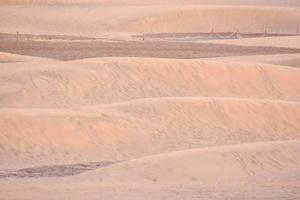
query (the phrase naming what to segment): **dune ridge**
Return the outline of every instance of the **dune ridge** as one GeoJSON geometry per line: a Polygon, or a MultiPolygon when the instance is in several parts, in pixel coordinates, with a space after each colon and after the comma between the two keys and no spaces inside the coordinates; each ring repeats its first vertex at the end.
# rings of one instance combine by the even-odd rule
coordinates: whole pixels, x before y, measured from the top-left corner
{"type": "Polygon", "coordinates": [[[35,63],[14,63],[3,66],[0,78],[0,82],[5,89],[0,96],[1,107],[63,108],[89,105],[108,104],[142,98],[169,97],[225,97],[271,99],[294,101],[300,100],[299,86],[298,82],[299,78],[300,70],[296,68],[258,64],[227,63],[212,61],[141,58],[96,58],[76,61],[64,62],[56,62],[48,64],[35,63]]]}
{"type": "Polygon", "coordinates": [[[300,6],[299,2],[292,0],[287,0],[283,2],[279,0],[253,0],[250,2],[246,0],[213,0],[209,1],[203,0],[148,0],[144,1],[132,0],[4,0],[0,2],[0,3],[5,5],[9,4],[13,5],[17,4],[21,5],[28,4],[45,4],[43,5],[56,4],[90,4],[97,3],[103,5],[123,5],[121,6],[128,5],[170,5],[177,4],[184,5],[188,4],[193,5],[249,5],[272,6],[300,6]]]}
{"type": "Polygon", "coordinates": [[[250,142],[297,139],[299,137],[300,107],[298,102],[293,102],[245,99],[209,98],[158,98],[154,99],[131,101],[127,103],[116,104],[71,110],[54,109],[0,109],[0,127],[2,146],[0,155],[6,162],[1,165],[15,166],[30,165],[40,163],[71,163],[92,160],[118,160],[127,159],[164,152],[193,148],[250,142]]]}
{"type": "Polygon", "coordinates": [[[28,62],[30,61],[34,62],[45,61],[50,61],[51,59],[42,58],[38,57],[28,56],[21,55],[8,53],[2,52],[0,52],[0,63],[7,63],[22,62],[26,62],[24,61],[28,62]]]}
{"type": "Polygon", "coordinates": [[[224,5],[208,6],[186,5],[175,5],[163,6],[154,5],[148,6],[131,5],[127,6],[104,6],[100,5],[76,6],[53,6],[40,6],[38,10],[33,6],[4,6],[0,7],[0,21],[2,25],[0,31],[6,33],[15,33],[18,31],[23,33],[48,34],[61,34],[100,37],[104,33],[122,32],[123,33],[140,33],[163,32],[167,33],[178,32],[198,32],[225,31],[234,32],[238,31],[243,32],[259,32],[296,33],[296,29],[299,25],[300,13],[297,7],[293,8],[250,6],[228,6],[224,5]],[[60,18],[60,20],[56,20],[54,25],[48,27],[47,22],[52,19],[54,15],[60,18]],[[18,13],[18,15],[10,14],[12,13],[18,13]],[[135,11],[129,11],[130,9],[135,11]]]}
{"type": "Polygon", "coordinates": [[[165,198],[179,199],[187,197],[190,198],[197,198],[201,192],[201,197],[217,199],[232,198],[242,198],[246,195],[254,199],[266,198],[270,196],[276,199],[289,198],[297,197],[297,193],[290,193],[286,194],[285,190],[293,191],[299,184],[298,173],[299,159],[299,140],[291,141],[261,142],[198,149],[194,149],[150,156],[123,162],[104,167],[85,173],[70,177],[57,179],[53,178],[39,178],[32,181],[29,179],[0,179],[1,186],[0,193],[5,193],[7,199],[21,198],[30,199],[39,199],[43,197],[45,193],[50,191],[48,198],[53,199],[57,197],[66,198],[72,196],[73,199],[81,199],[87,196],[79,190],[87,191],[91,194],[96,194],[101,191],[101,198],[110,199],[116,199],[129,196],[134,198],[144,194],[143,199],[162,198],[160,192],[167,193],[165,198]],[[33,195],[28,191],[32,190],[38,191],[33,195]],[[116,187],[121,188],[118,192],[114,191],[116,187]],[[237,189],[237,187],[244,187],[242,191],[237,189]],[[16,190],[25,192],[13,193],[16,190]],[[75,195],[71,190],[76,189],[75,195]],[[155,195],[150,195],[153,191],[155,195]],[[177,190],[174,194],[174,188],[177,190]]]}
{"type": "Polygon", "coordinates": [[[234,56],[224,57],[212,58],[208,58],[208,60],[225,61],[237,62],[256,63],[260,63],[277,65],[295,67],[300,68],[300,54],[285,54],[281,55],[264,55],[244,56],[234,56]]]}
{"type": "Polygon", "coordinates": [[[116,29],[117,31],[138,32],[211,32],[209,31],[224,32],[228,31],[231,32],[237,31],[248,32],[263,32],[267,31],[272,32],[290,32],[295,33],[298,26],[300,17],[299,10],[295,9],[272,8],[256,7],[221,7],[201,7],[166,13],[160,15],[148,17],[124,24],[120,26],[118,25],[116,29]]]}
{"type": "Polygon", "coordinates": [[[156,155],[119,163],[107,168],[102,168],[76,176],[72,179],[88,180],[110,182],[116,181],[119,182],[131,182],[132,180],[142,182],[154,182],[158,183],[167,182],[194,182],[225,181],[229,182],[242,177],[247,177],[256,176],[260,174],[292,170],[298,168],[300,163],[297,158],[300,153],[300,144],[299,140],[287,141],[265,142],[252,143],[227,146],[222,146],[188,150],[156,155]]]}
{"type": "Polygon", "coordinates": [[[278,37],[258,38],[244,38],[237,40],[223,40],[213,41],[209,41],[210,43],[227,44],[243,46],[255,46],[274,47],[281,47],[296,48],[300,48],[300,37],[299,35],[297,36],[288,36],[278,37]]]}

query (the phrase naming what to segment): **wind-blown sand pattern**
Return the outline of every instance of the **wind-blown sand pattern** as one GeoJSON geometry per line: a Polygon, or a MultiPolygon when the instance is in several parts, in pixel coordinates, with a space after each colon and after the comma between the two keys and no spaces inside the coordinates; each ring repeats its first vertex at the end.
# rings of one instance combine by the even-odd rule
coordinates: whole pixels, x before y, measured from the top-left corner
{"type": "Polygon", "coordinates": [[[30,0],[0,1],[0,200],[81,199],[119,200],[156,199],[218,199],[300,199],[300,36],[300,5],[297,1],[261,0],[250,1],[224,0],[174,0],[150,0],[146,1],[128,0],[56,0],[52,1],[30,0]]]}

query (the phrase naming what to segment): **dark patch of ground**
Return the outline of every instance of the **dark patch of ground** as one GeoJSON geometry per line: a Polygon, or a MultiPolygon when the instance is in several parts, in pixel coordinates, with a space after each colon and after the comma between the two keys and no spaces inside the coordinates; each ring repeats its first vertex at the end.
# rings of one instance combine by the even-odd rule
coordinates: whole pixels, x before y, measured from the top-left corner
{"type": "Polygon", "coordinates": [[[69,165],[51,165],[38,167],[26,168],[15,170],[4,170],[0,171],[0,179],[3,178],[37,178],[54,177],[58,177],[71,176],[79,174],[99,168],[108,166],[116,163],[118,162],[105,161],[101,161],[103,162],[82,163],[75,164],[69,165]]]}
{"type": "Polygon", "coordinates": [[[228,39],[243,38],[247,38],[268,37],[273,37],[290,36],[294,36],[298,34],[278,33],[255,33],[241,32],[235,31],[237,32],[203,32],[183,33],[148,33],[141,35],[137,35],[134,37],[141,38],[145,37],[143,38],[164,39],[181,39],[183,38],[189,40],[195,40],[193,39],[202,40],[219,40],[228,39]]]}
{"type": "Polygon", "coordinates": [[[16,54],[50,58],[61,60],[72,60],[97,57],[144,57],[167,58],[178,58],[182,59],[203,58],[235,56],[257,55],[276,54],[283,54],[300,53],[300,49],[272,47],[255,47],[238,46],[222,44],[199,43],[183,42],[151,41],[138,42],[134,41],[113,42],[93,41],[83,41],[85,42],[77,41],[39,41],[20,39],[16,39],[16,37],[11,37],[10,39],[0,38],[0,51],[16,54]]]}

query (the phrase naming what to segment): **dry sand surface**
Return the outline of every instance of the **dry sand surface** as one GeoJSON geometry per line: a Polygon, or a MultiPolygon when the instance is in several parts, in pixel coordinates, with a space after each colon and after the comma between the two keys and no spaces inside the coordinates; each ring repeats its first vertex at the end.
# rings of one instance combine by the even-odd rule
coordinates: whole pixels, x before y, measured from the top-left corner
{"type": "MultiPolygon", "coordinates": [[[[210,43],[225,44],[235,45],[242,46],[251,46],[270,47],[276,47],[295,48],[300,48],[300,36],[289,36],[285,37],[278,37],[258,38],[247,38],[236,40],[223,40],[213,41],[209,41],[210,43]]],[[[300,33],[300,29],[299,27],[299,31],[300,33]]]]}
{"type": "Polygon", "coordinates": [[[300,68],[300,54],[286,54],[276,55],[273,54],[269,55],[263,55],[243,56],[231,56],[225,57],[209,58],[206,60],[223,61],[229,61],[234,62],[232,61],[238,62],[257,63],[261,63],[279,65],[288,66],[300,68]]]}
{"type": "Polygon", "coordinates": [[[61,5],[80,4],[92,4],[90,3],[105,5],[116,5],[120,6],[129,5],[168,5],[173,4],[178,5],[176,4],[183,5],[189,4],[196,5],[248,5],[271,6],[280,6],[295,7],[299,7],[300,3],[296,0],[285,0],[284,2],[280,0],[250,0],[252,1],[244,0],[209,0],[211,1],[203,0],[149,0],[145,1],[133,0],[2,0],[1,3],[3,5],[12,5],[16,4],[21,5],[35,4],[50,5],[57,4],[61,5]]]}
{"type": "Polygon", "coordinates": [[[1,149],[2,157],[6,160],[5,165],[16,166],[42,163],[53,164],[58,163],[62,164],[67,161],[78,162],[86,160],[98,161],[95,159],[106,160],[122,160],[162,152],[217,145],[236,144],[246,142],[250,142],[274,140],[295,139],[299,137],[300,120],[299,115],[299,103],[265,100],[246,100],[222,98],[159,98],[135,101],[107,106],[94,107],[77,110],[55,109],[2,109],[0,115],[1,130],[7,134],[1,136],[1,141],[5,144],[1,149]],[[243,111],[249,114],[243,118],[243,111]],[[288,125],[290,130],[285,130],[288,125]]]}
{"type": "Polygon", "coordinates": [[[300,42],[296,32],[300,22],[299,2],[291,0],[284,1],[272,0],[239,1],[235,0],[174,0],[150,0],[146,1],[128,0],[56,0],[52,1],[30,0],[0,1],[0,200],[81,199],[96,200],[179,199],[203,199],[207,200],[242,199],[300,199],[300,42]]]}
{"type": "Polygon", "coordinates": [[[0,103],[3,107],[34,108],[64,108],[80,106],[117,103],[130,100],[159,97],[227,97],[284,100],[291,101],[300,101],[300,85],[298,84],[300,73],[299,69],[290,67],[260,64],[228,63],[217,61],[140,58],[96,58],[76,61],[40,63],[11,63],[3,64],[0,80],[2,86],[8,89],[2,92],[0,103]]]}
{"type": "Polygon", "coordinates": [[[15,6],[8,6],[4,5],[0,7],[0,32],[7,32],[14,33],[17,31],[25,33],[38,34],[62,34],[81,35],[98,36],[103,32],[134,32],[132,33],[140,32],[144,33],[151,32],[198,32],[223,31],[238,31],[262,32],[266,30],[270,32],[284,32],[295,33],[297,26],[299,26],[300,15],[299,8],[291,7],[287,8],[277,7],[241,6],[226,6],[222,5],[216,6],[186,5],[179,5],[173,4],[168,6],[154,5],[149,6],[137,5],[117,6],[89,5],[79,5],[61,6],[57,5],[47,6],[23,5],[15,6]]]}
{"type": "Polygon", "coordinates": [[[41,58],[39,57],[35,57],[29,56],[19,55],[8,53],[0,52],[0,63],[10,63],[23,62],[27,61],[26,62],[34,61],[32,62],[37,61],[50,61],[50,59],[41,58]]]}

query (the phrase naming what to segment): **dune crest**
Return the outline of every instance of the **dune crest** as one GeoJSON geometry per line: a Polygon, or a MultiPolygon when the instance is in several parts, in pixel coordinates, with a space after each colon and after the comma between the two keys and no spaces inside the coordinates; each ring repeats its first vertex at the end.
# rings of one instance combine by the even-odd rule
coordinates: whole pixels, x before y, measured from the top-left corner
{"type": "Polygon", "coordinates": [[[298,83],[300,70],[296,68],[292,68],[260,64],[227,63],[221,62],[197,60],[187,60],[143,58],[97,58],[75,61],[46,64],[39,63],[33,64],[15,64],[9,64],[7,68],[3,67],[2,75],[0,80],[6,88],[6,92],[1,94],[0,102],[2,107],[9,107],[64,108],[70,106],[77,106],[115,103],[134,99],[156,97],[225,97],[271,99],[296,101],[300,99],[300,86],[298,83]]]}
{"type": "Polygon", "coordinates": [[[219,32],[233,32],[237,31],[244,32],[263,32],[267,31],[272,32],[290,32],[295,33],[296,29],[299,25],[300,14],[299,10],[295,9],[272,8],[256,7],[198,7],[200,8],[195,8],[172,12],[166,13],[156,16],[152,16],[130,22],[120,26],[118,24],[115,30],[119,31],[136,32],[170,32],[168,33],[177,32],[208,32],[212,31],[219,32]]]}
{"type": "Polygon", "coordinates": [[[154,182],[159,183],[170,182],[174,183],[179,182],[188,182],[225,181],[229,182],[242,177],[249,177],[267,173],[287,171],[297,169],[300,163],[297,157],[300,156],[300,143],[297,139],[296,141],[255,143],[227,146],[220,146],[216,148],[208,148],[196,149],[185,151],[181,151],[147,157],[126,162],[118,163],[107,168],[102,168],[74,177],[74,179],[86,180],[86,179],[95,181],[100,180],[106,182],[129,182],[133,181],[144,182],[154,182]]]}
{"type": "Polygon", "coordinates": [[[22,33],[49,34],[57,34],[100,37],[104,33],[122,32],[123,33],[151,33],[156,32],[160,33],[209,32],[213,31],[216,32],[234,32],[238,31],[243,32],[255,32],[296,33],[296,30],[299,25],[300,13],[298,8],[269,7],[253,6],[224,6],[220,5],[214,6],[180,5],[160,6],[156,5],[146,6],[137,5],[121,6],[104,6],[100,5],[74,6],[67,7],[63,6],[40,6],[38,10],[33,6],[6,6],[0,7],[0,22],[3,24],[0,28],[0,32],[15,33],[18,31],[22,33]],[[48,26],[47,22],[53,18],[53,14],[60,18],[52,26],[48,26]],[[19,14],[17,15],[10,15],[11,12],[19,14]],[[134,12],[128,12],[131,8],[134,12]]]}
{"type": "Polygon", "coordinates": [[[71,110],[23,109],[0,109],[0,137],[3,144],[0,150],[2,159],[7,161],[3,164],[11,166],[29,165],[41,163],[55,164],[62,163],[71,163],[90,160],[120,160],[134,158],[164,152],[193,148],[249,142],[298,139],[299,135],[300,115],[300,107],[298,102],[275,101],[250,99],[248,100],[220,98],[158,98],[145,100],[132,101],[125,103],[71,110]]]}

